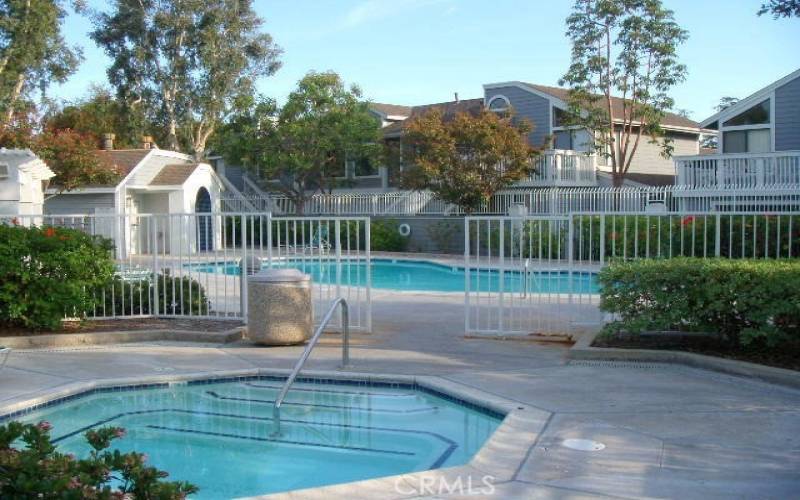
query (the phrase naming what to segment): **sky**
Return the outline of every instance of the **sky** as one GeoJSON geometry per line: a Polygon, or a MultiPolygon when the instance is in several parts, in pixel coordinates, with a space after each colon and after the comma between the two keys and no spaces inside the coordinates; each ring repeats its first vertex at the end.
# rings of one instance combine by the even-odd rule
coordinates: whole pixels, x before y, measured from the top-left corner
{"type": "MultiPolygon", "coordinates": [[[[483,97],[482,84],[515,80],[555,86],[570,62],[570,45],[565,33],[565,20],[573,4],[572,0],[254,0],[255,9],[265,20],[265,28],[283,50],[283,67],[274,75],[259,82],[259,92],[282,101],[309,70],[335,70],[349,83],[360,85],[366,97],[376,102],[411,105],[450,101],[457,91],[461,99],[483,97]]],[[[780,19],[755,15],[762,0],[664,0],[664,5],[675,12],[676,21],[689,32],[690,39],[678,49],[681,62],[688,66],[688,78],[672,90],[676,109],[686,109],[696,121],[709,117],[722,96],[743,98],[800,67],[800,19],[780,19]]],[[[82,46],[86,60],[66,83],[49,90],[51,96],[69,100],[81,97],[92,83],[104,83],[108,58],[89,38],[90,20],[71,13],[65,24],[65,35],[69,43],[82,46]]],[[[88,4],[101,9],[112,2],[90,0],[88,4]]]]}

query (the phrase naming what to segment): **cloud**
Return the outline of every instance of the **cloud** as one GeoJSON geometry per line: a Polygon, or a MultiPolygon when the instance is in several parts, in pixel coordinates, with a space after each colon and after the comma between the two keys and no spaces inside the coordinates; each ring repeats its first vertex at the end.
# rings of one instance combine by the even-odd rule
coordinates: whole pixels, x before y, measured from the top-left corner
{"type": "Polygon", "coordinates": [[[340,29],[351,29],[367,23],[373,22],[391,17],[406,12],[438,4],[451,4],[453,0],[364,0],[349,11],[343,17],[339,26],[340,29]]]}

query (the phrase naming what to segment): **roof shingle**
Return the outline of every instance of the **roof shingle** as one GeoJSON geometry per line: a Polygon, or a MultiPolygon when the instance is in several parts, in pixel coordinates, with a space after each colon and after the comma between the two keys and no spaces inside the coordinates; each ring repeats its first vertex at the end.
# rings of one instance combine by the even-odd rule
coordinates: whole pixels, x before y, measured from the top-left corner
{"type": "MultiPolygon", "coordinates": [[[[662,121],[662,126],[699,129],[700,125],[694,121],[675,114],[667,112],[662,121]]],[[[569,89],[526,83],[530,87],[541,92],[557,98],[563,101],[567,101],[569,93],[569,89]]],[[[622,116],[623,112],[624,99],[612,95],[612,109],[615,116],[622,116]]]]}
{"type": "Polygon", "coordinates": [[[148,185],[155,186],[165,186],[182,185],[196,169],[200,165],[197,163],[191,163],[189,164],[175,164],[165,165],[151,181],[148,185]]]}

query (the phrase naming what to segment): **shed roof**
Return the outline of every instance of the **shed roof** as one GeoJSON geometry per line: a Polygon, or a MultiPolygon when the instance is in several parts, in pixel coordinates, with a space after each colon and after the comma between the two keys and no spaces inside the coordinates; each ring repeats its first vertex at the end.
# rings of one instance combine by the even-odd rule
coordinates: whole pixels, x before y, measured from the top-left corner
{"type": "Polygon", "coordinates": [[[167,186],[182,185],[191,175],[199,165],[198,163],[191,163],[187,164],[170,164],[163,167],[149,183],[150,186],[167,186]]]}

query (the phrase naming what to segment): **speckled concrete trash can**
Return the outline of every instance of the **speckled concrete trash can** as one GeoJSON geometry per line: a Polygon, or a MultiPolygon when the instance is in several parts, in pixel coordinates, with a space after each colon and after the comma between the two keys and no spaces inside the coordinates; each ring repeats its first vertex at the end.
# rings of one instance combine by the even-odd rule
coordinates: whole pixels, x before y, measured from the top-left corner
{"type": "Polygon", "coordinates": [[[313,315],[311,295],[311,277],[294,269],[268,269],[248,277],[248,339],[262,345],[289,345],[303,343],[312,337],[313,315]]]}

